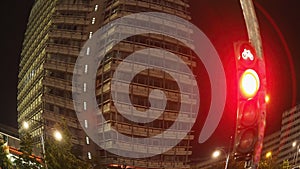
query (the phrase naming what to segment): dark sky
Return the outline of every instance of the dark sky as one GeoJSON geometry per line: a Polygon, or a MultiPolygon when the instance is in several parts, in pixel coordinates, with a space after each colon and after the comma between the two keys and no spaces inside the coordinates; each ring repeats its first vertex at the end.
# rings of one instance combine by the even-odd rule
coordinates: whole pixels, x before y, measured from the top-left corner
{"type": "MultiPolygon", "coordinates": [[[[300,51],[299,47],[300,43],[300,35],[299,37],[300,24],[298,0],[275,0],[271,1],[261,0],[257,0],[255,3],[262,34],[264,51],[267,68],[268,88],[271,100],[268,106],[267,119],[267,132],[269,133],[279,128],[281,113],[285,110],[291,108],[293,104],[293,95],[297,97],[294,103],[300,103],[299,84],[293,84],[293,80],[300,82],[300,51]],[[298,91],[293,90],[294,85],[298,91]],[[289,58],[289,51],[291,55],[289,58]],[[295,74],[293,77],[293,70],[295,74]]],[[[230,78],[234,75],[233,42],[241,40],[247,40],[242,12],[238,0],[190,0],[191,4],[192,22],[196,25],[207,35],[214,45],[219,54],[226,72],[228,91],[227,100],[224,115],[215,135],[204,144],[202,146],[213,144],[222,145],[227,144],[234,127],[235,111],[236,102],[233,98],[235,86],[235,82],[230,78]],[[217,140],[223,140],[222,142],[217,140]]],[[[15,127],[17,116],[16,107],[17,77],[19,58],[21,51],[23,37],[26,27],[26,23],[33,0],[8,0],[1,3],[1,29],[2,39],[0,47],[2,52],[1,71],[0,71],[2,80],[1,85],[2,92],[0,98],[1,108],[0,115],[0,122],[15,127]]],[[[198,134],[205,117],[205,113],[208,109],[207,105],[202,104],[203,108],[194,128],[198,134]]]]}
{"type": "Polygon", "coordinates": [[[0,68],[1,84],[1,90],[0,103],[1,107],[0,114],[0,123],[2,123],[15,127],[17,126],[16,122],[17,116],[16,104],[17,86],[17,75],[18,70],[19,58],[21,51],[22,43],[26,26],[27,20],[31,6],[32,6],[33,0],[10,0],[8,1],[3,1],[1,4],[1,39],[1,43],[0,48],[2,52],[1,55],[2,59],[0,68]]]}

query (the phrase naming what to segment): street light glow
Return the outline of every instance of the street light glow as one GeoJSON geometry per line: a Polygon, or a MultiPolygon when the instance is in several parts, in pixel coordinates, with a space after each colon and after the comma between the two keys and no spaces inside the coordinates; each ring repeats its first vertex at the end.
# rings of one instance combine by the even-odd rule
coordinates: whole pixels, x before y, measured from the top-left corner
{"type": "Polygon", "coordinates": [[[270,158],[272,156],[272,152],[270,151],[266,153],[266,158],[270,158]]]}
{"type": "Polygon", "coordinates": [[[28,129],[29,127],[29,126],[28,122],[24,121],[23,124],[24,129],[28,129]]]}
{"type": "Polygon", "coordinates": [[[62,135],[59,131],[55,130],[54,133],[54,137],[57,141],[61,141],[62,139],[62,135]]]}
{"type": "Polygon", "coordinates": [[[220,150],[217,150],[213,152],[212,157],[215,158],[219,157],[221,153],[220,150]]]}
{"type": "Polygon", "coordinates": [[[258,75],[255,71],[251,69],[247,69],[242,75],[240,79],[240,89],[242,96],[248,99],[249,99],[256,95],[256,94],[258,90],[260,85],[260,81],[258,75]]]}

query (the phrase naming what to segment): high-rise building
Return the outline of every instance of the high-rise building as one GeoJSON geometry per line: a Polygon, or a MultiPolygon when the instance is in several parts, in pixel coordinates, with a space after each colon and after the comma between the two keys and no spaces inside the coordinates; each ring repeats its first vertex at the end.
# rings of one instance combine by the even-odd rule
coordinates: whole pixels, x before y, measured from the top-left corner
{"type": "Polygon", "coordinates": [[[284,160],[288,160],[291,165],[296,164],[300,165],[299,151],[300,143],[300,105],[297,105],[289,110],[285,111],[282,116],[282,122],[279,149],[278,158],[278,162],[282,164],[284,160]]]}
{"type": "Polygon", "coordinates": [[[299,153],[300,147],[300,105],[296,105],[296,106],[282,113],[281,129],[269,135],[265,136],[264,141],[264,143],[262,153],[262,158],[265,159],[266,157],[265,155],[269,152],[271,152],[271,156],[274,161],[279,165],[283,165],[283,163],[288,162],[290,166],[300,165],[300,157],[299,159],[300,151],[299,153]]]}
{"type": "MultiPolygon", "coordinates": [[[[139,159],[132,159],[116,155],[94,145],[88,135],[83,131],[77,118],[72,99],[72,89],[79,93],[82,89],[72,85],[72,80],[75,63],[81,49],[85,42],[102,26],[118,18],[134,13],[151,11],[167,13],[190,21],[188,10],[189,6],[187,0],[68,0],[36,0],[30,14],[22,50],[19,73],[18,94],[18,119],[20,133],[22,129],[22,122],[27,121],[30,125],[30,131],[36,142],[40,142],[41,135],[48,137],[55,123],[65,119],[71,131],[76,150],[81,154],[82,158],[90,159],[94,157],[98,158],[103,165],[124,165],[142,168],[189,168],[189,157],[192,153],[191,148],[192,132],[187,133],[183,140],[170,150],[162,154],[147,158],[139,159]]],[[[136,109],[143,111],[149,108],[148,94],[154,89],[163,90],[168,100],[163,115],[158,119],[145,124],[134,123],[120,115],[113,104],[110,87],[111,80],[116,68],[124,58],[136,51],[150,47],[169,51],[175,54],[183,60],[192,71],[196,64],[191,50],[177,40],[164,35],[150,34],[143,34],[129,37],[110,49],[105,56],[98,69],[96,84],[96,97],[99,108],[106,121],[98,121],[97,131],[99,135],[99,144],[112,144],[121,137],[111,138],[106,137],[115,129],[121,134],[132,137],[149,137],[161,133],[173,124],[181,105],[185,107],[186,115],[182,119],[180,125],[174,133],[174,137],[181,132],[180,128],[189,128],[192,124],[190,118],[196,118],[196,113],[192,107],[196,101],[193,97],[189,98],[189,103],[180,103],[180,91],[174,79],[169,75],[163,72],[163,66],[159,69],[148,69],[135,76],[130,86],[131,101],[136,109]]],[[[185,83],[186,92],[185,96],[190,97],[196,91],[192,91],[197,84],[190,83],[192,77],[179,70],[176,74],[182,78],[185,83]]],[[[121,151],[134,151],[126,149],[130,143],[124,143],[118,146],[121,151]]],[[[176,25],[169,25],[170,31],[177,31],[176,25]]],[[[159,58],[153,57],[154,61],[159,62],[159,58]]],[[[140,143],[141,148],[148,143],[140,143]]],[[[176,64],[174,60],[169,62],[176,64]]],[[[89,124],[89,120],[83,123],[89,124]]],[[[169,138],[172,142],[173,136],[169,138]]]]}
{"type": "Polygon", "coordinates": [[[263,159],[269,158],[268,156],[267,158],[267,153],[269,153],[270,152],[273,159],[276,159],[278,157],[280,141],[280,133],[281,135],[280,131],[277,131],[273,133],[264,137],[263,147],[261,157],[263,159]]]}
{"type": "Polygon", "coordinates": [[[29,130],[33,138],[37,143],[41,143],[41,135],[46,138],[50,137],[54,124],[65,119],[73,135],[74,149],[86,158],[88,153],[95,148],[89,148],[86,142],[86,137],[79,124],[74,111],[72,99],[72,75],[75,62],[83,43],[88,39],[90,30],[93,26],[91,19],[91,13],[101,15],[101,11],[95,11],[94,7],[96,2],[76,0],[72,1],[64,0],[36,0],[30,14],[25,35],[19,68],[18,94],[17,98],[18,102],[18,115],[19,131],[21,134],[23,129],[22,125],[25,121],[29,123],[29,130]]]}

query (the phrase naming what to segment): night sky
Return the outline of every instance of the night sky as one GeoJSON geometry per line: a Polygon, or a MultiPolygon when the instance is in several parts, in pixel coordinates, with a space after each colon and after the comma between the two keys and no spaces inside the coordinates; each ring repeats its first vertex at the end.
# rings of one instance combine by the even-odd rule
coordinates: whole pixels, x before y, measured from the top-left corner
{"type": "MultiPolygon", "coordinates": [[[[290,108],[295,104],[300,102],[300,45],[300,21],[298,0],[275,0],[271,1],[257,0],[255,2],[262,36],[265,59],[266,58],[268,90],[271,99],[268,106],[267,119],[267,134],[279,129],[281,121],[281,113],[290,108]]],[[[236,101],[234,101],[234,96],[235,83],[232,79],[235,65],[233,58],[233,42],[241,40],[247,40],[247,36],[242,13],[238,0],[190,0],[191,4],[192,22],[200,28],[209,38],[214,45],[220,56],[224,67],[227,79],[228,93],[225,111],[223,117],[215,135],[201,146],[211,145],[211,144],[223,146],[229,143],[228,139],[234,128],[235,111],[236,101]],[[223,140],[222,142],[217,140],[223,140]]],[[[11,126],[16,127],[17,113],[16,109],[17,81],[19,58],[21,51],[28,15],[34,0],[10,0],[1,2],[1,35],[2,39],[0,47],[2,52],[1,71],[1,86],[2,92],[0,98],[1,107],[0,114],[0,122],[11,126]]],[[[209,107],[202,102],[198,119],[194,129],[196,132],[196,139],[206,116],[207,110],[209,107]]],[[[199,75],[205,79],[205,73],[201,72],[202,68],[199,67],[199,75]]],[[[207,86],[204,84],[198,84],[200,86],[207,86]]],[[[202,96],[200,90],[200,96],[203,101],[202,96]]]]}

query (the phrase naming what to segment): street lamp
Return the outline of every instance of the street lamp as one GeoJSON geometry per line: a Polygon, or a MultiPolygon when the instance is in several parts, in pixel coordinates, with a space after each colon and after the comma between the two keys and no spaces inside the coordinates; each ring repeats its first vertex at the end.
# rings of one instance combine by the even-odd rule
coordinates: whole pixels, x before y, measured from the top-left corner
{"type": "Polygon", "coordinates": [[[29,127],[29,126],[28,122],[24,121],[22,125],[23,125],[23,128],[27,130],[29,127]]]}
{"type": "Polygon", "coordinates": [[[298,155],[300,151],[300,146],[299,148],[300,144],[299,146],[298,141],[300,141],[300,140],[297,140],[292,143],[292,147],[295,148],[296,146],[296,151],[294,157],[294,166],[296,166],[298,162],[297,163],[298,159],[298,155]]]}
{"type": "Polygon", "coordinates": [[[212,155],[213,158],[218,158],[220,156],[221,152],[220,150],[215,150],[212,155]]]}
{"type": "Polygon", "coordinates": [[[216,150],[212,153],[212,157],[214,158],[218,158],[221,154],[221,150],[223,152],[226,157],[225,169],[229,168],[228,167],[229,160],[230,154],[231,153],[227,153],[224,149],[225,148],[219,147],[221,148],[217,148],[217,150],[216,150]]]}
{"type": "Polygon", "coordinates": [[[272,157],[272,152],[270,151],[266,153],[266,157],[268,160],[268,158],[272,157]]]}
{"type": "Polygon", "coordinates": [[[62,139],[62,134],[57,130],[55,130],[53,134],[55,139],[58,141],[61,141],[62,139]]]}
{"type": "MultiPolygon", "coordinates": [[[[42,132],[40,136],[42,147],[43,158],[45,159],[46,158],[45,149],[45,144],[44,133],[42,132]]],[[[55,129],[53,133],[53,136],[55,140],[60,141],[61,141],[63,137],[62,135],[60,131],[59,133],[59,131],[55,129]]],[[[27,130],[31,127],[30,126],[28,122],[27,121],[23,121],[23,123],[22,124],[24,129],[27,130]]],[[[44,124],[42,123],[44,122],[33,119],[29,119],[36,122],[40,124],[44,124]]],[[[48,167],[46,161],[45,162],[45,168],[48,169],[48,167]]]]}
{"type": "MultiPolygon", "coordinates": [[[[45,154],[45,144],[43,131],[40,136],[42,146],[42,150],[43,156],[45,163],[45,168],[48,169],[45,159],[46,155],[45,154]]],[[[24,129],[27,130],[28,130],[30,126],[28,122],[27,121],[23,121],[23,122],[22,124],[24,129]]],[[[42,124],[42,122],[37,120],[31,119],[32,120],[38,123],[42,124]]]]}

